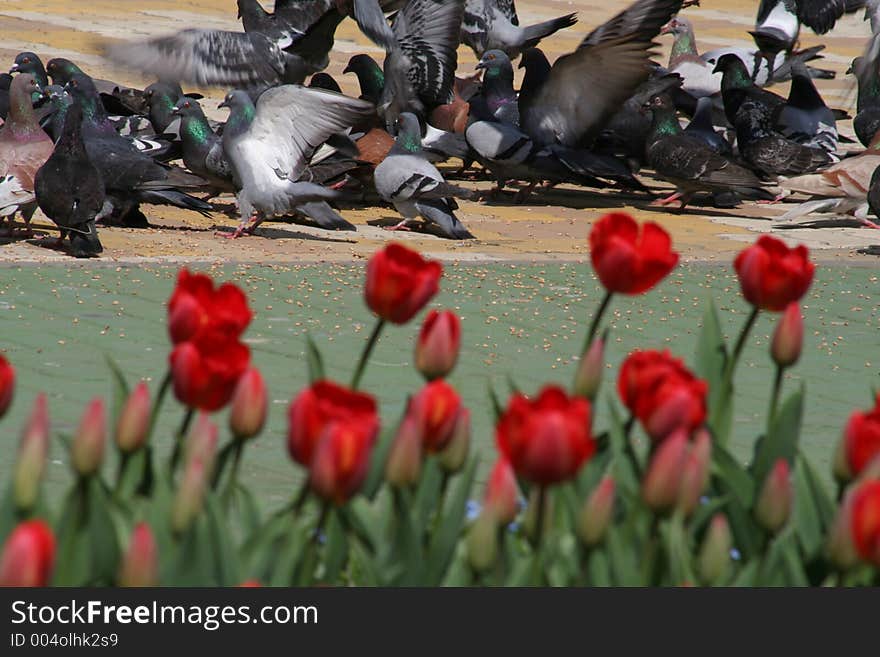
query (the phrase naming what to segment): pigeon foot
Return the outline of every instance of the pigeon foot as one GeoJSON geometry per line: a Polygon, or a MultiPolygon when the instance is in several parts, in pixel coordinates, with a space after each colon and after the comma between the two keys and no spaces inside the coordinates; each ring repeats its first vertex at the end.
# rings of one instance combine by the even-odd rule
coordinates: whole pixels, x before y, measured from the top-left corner
{"type": "Polygon", "coordinates": [[[654,200],[650,204],[650,206],[655,207],[664,207],[672,204],[679,200],[682,196],[682,192],[676,192],[664,198],[654,200]]]}

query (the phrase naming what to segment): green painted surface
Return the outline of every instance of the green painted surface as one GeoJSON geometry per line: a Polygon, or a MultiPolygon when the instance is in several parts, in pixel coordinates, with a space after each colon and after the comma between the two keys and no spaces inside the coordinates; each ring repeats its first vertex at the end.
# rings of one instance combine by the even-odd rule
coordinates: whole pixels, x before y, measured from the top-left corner
{"type": "MultiPolygon", "coordinates": [[[[73,430],[86,401],[94,395],[110,395],[112,388],[104,353],[116,359],[131,378],[148,377],[154,391],[164,371],[168,353],[164,304],[173,286],[176,267],[101,268],[42,266],[0,269],[0,344],[20,374],[15,406],[0,426],[0,482],[5,488],[22,423],[38,389],[48,390],[54,430],[73,430]]],[[[587,322],[601,292],[587,265],[448,265],[436,306],[453,307],[463,316],[463,354],[452,380],[475,411],[475,440],[486,455],[482,466],[488,467],[493,440],[486,390],[490,382],[506,395],[508,374],[527,392],[547,381],[570,382],[573,356],[580,347],[587,322]]],[[[287,403],[305,382],[304,333],[308,329],[323,350],[329,374],[346,381],[373,322],[361,299],[363,268],[353,265],[316,265],[296,267],[243,266],[212,269],[216,278],[234,280],[246,289],[257,317],[245,335],[256,363],[266,373],[272,401],[268,429],[249,449],[242,472],[267,505],[289,498],[302,472],[289,463],[284,446],[287,403]]],[[[807,325],[804,357],[785,384],[790,392],[801,378],[808,383],[808,405],[803,440],[822,472],[828,472],[830,455],[850,410],[868,405],[880,366],[880,329],[878,277],[876,270],[819,267],[813,288],[803,302],[807,325]]],[[[646,297],[616,299],[612,308],[607,395],[619,362],[631,348],[669,348],[692,364],[698,323],[707,298],[715,298],[727,336],[735,335],[748,313],[729,268],[685,265],[646,297]]],[[[412,368],[412,347],[419,323],[387,328],[362,385],[379,397],[385,422],[391,425],[421,380],[412,368]]],[[[735,415],[734,450],[745,460],[764,421],[772,373],[766,353],[773,319],[763,315],[746,349],[737,379],[739,395],[735,415]]],[[[61,445],[53,444],[49,474],[50,494],[57,495],[70,479],[61,445]]],[[[169,403],[155,440],[167,442],[183,411],[169,403]]],[[[597,428],[604,427],[602,408],[597,428]]]]}

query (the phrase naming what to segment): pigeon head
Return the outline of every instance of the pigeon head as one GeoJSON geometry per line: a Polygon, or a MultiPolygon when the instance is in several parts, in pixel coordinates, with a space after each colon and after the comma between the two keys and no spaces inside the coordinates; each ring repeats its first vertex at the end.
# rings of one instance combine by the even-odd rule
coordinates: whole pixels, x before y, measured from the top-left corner
{"type": "Polygon", "coordinates": [[[76,64],[67,59],[61,58],[54,58],[46,64],[46,70],[49,76],[51,76],[54,84],[65,85],[71,80],[74,75],[84,73],[76,64]]]}
{"type": "Polygon", "coordinates": [[[182,117],[191,116],[199,116],[204,115],[200,105],[197,101],[186,96],[180,96],[171,109],[173,115],[182,117]]]}
{"type": "Polygon", "coordinates": [[[672,34],[676,36],[692,33],[693,29],[691,23],[688,19],[680,17],[674,17],[660,28],[660,34],[672,34]]]}
{"type": "Polygon", "coordinates": [[[713,73],[729,73],[737,75],[743,74],[750,79],[746,66],[736,54],[728,53],[721,56],[717,61],[713,69],[713,73]]]}
{"type": "Polygon", "coordinates": [[[421,151],[421,127],[418,118],[413,114],[409,112],[402,112],[397,120],[397,131],[395,149],[397,151],[403,150],[409,153],[417,153],[421,151]]]}
{"type": "Polygon", "coordinates": [[[32,74],[26,73],[15,76],[10,85],[9,96],[9,107],[6,126],[18,126],[11,129],[24,133],[40,129],[33,108],[32,97],[41,94],[41,89],[32,74]]]}
{"type": "Polygon", "coordinates": [[[317,88],[335,92],[337,93],[341,93],[341,88],[332,76],[324,72],[320,72],[314,74],[311,78],[309,84],[309,88],[317,88]]]}
{"type": "Polygon", "coordinates": [[[229,117],[224,128],[224,137],[232,137],[240,135],[246,132],[249,128],[256,114],[256,109],[254,104],[250,97],[245,91],[239,90],[235,90],[228,93],[224,99],[218,106],[220,108],[226,107],[230,110],[229,117]]]}
{"type": "Polygon", "coordinates": [[[512,77],[512,64],[508,56],[503,51],[494,49],[485,52],[477,64],[475,68],[485,70],[484,77],[496,77],[501,75],[505,72],[509,71],[512,77]]]}
{"type": "Polygon", "coordinates": [[[155,100],[160,102],[165,99],[169,99],[172,103],[183,94],[179,84],[174,82],[158,81],[147,86],[144,90],[144,95],[149,104],[155,100]]]}
{"type": "Polygon", "coordinates": [[[48,85],[43,88],[43,95],[47,98],[54,107],[65,103],[63,101],[71,101],[70,96],[63,86],[59,85],[48,85]]]}
{"type": "Polygon", "coordinates": [[[666,111],[674,111],[675,107],[669,95],[665,93],[654,95],[645,102],[641,106],[645,112],[666,111]]]}
{"type": "Polygon", "coordinates": [[[22,52],[17,55],[13,65],[10,69],[10,73],[29,73],[35,76],[38,82],[45,81],[46,76],[46,72],[40,59],[34,52],[22,52]]]}
{"type": "Polygon", "coordinates": [[[384,88],[384,72],[377,62],[367,55],[362,54],[352,56],[342,73],[355,73],[358,79],[361,90],[361,98],[368,100],[374,104],[378,103],[384,88]]]}
{"type": "Polygon", "coordinates": [[[526,70],[527,74],[531,71],[540,72],[549,72],[550,68],[549,62],[545,54],[538,48],[530,48],[525,51],[522,54],[518,68],[526,70]]]}
{"type": "Polygon", "coordinates": [[[235,90],[228,93],[222,102],[218,104],[218,108],[228,108],[232,112],[250,107],[253,108],[253,103],[247,93],[241,90],[235,90]]]}
{"type": "Polygon", "coordinates": [[[26,99],[29,103],[33,93],[42,94],[42,89],[32,74],[28,73],[24,73],[15,77],[11,83],[10,88],[10,95],[14,104],[15,98],[26,99]]]}

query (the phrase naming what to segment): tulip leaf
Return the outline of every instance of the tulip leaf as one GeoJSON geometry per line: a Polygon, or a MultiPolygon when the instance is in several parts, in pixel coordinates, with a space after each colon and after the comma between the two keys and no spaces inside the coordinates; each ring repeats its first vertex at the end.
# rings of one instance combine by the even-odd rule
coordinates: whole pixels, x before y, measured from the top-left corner
{"type": "Polygon", "coordinates": [[[241,580],[238,554],[232,543],[232,537],[226,521],[226,514],[221,509],[216,494],[207,494],[205,503],[207,526],[214,552],[215,579],[220,586],[230,586],[238,584],[241,580]]]}
{"type": "Polygon", "coordinates": [[[758,569],[760,564],[758,560],[752,560],[743,566],[731,583],[731,586],[736,587],[748,587],[755,586],[758,573],[758,569]]]}
{"type": "Polygon", "coordinates": [[[606,537],[607,553],[610,560],[610,569],[613,576],[613,585],[620,586],[641,586],[639,563],[635,551],[635,543],[631,532],[626,532],[616,526],[610,526],[606,537]]]}
{"type": "Polygon", "coordinates": [[[219,584],[216,577],[215,555],[207,514],[202,513],[194,521],[189,528],[179,537],[176,552],[177,557],[173,580],[178,586],[215,586],[219,584]]]}
{"type": "Polygon", "coordinates": [[[612,577],[610,565],[606,549],[595,549],[590,551],[586,561],[587,581],[588,585],[592,586],[607,587],[612,586],[612,577]]]}
{"type": "Polygon", "coordinates": [[[696,582],[696,578],[691,561],[691,550],[681,513],[676,513],[662,529],[665,541],[665,551],[669,566],[670,584],[678,586],[696,582]]]}
{"type": "Polygon", "coordinates": [[[732,422],[732,389],[724,384],[724,373],[729,357],[718,314],[714,301],[710,298],[707,303],[702,318],[702,327],[697,341],[695,369],[697,375],[709,384],[708,405],[710,416],[709,422],[717,441],[726,444],[732,422]]]}
{"type": "Polygon", "coordinates": [[[435,513],[441,513],[438,504],[448,485],[448,476],[443,473],[436,458],[429,458],[425,461],[415,494],[413,507],[415,514],[414,518],[416,530],[420,535],[428,529],[428,524],[435,513]]]}
{"type": "Polygon", "coordinates": [[[363,498],[357,498],[349,504],[339,509],[340,517],[348,532],[354,534],[367,550],[372,553],[376,551],[376,546],[382,541],[378,529],[379,523],[373,522],[371,518],[366,521],[365,516],[371,515],[368,506],[363,498]]]}
{"type": "Polygon", "coordinates": [[[372,451],[369,469],[362,491],[362,495],[370,500],[374,499],[384,481],[384,477],[385,467],[389,452],[399,426],[399,424],[392,430],[381,431],[375,447],[372,451]]]}
{"type": "Polygon", "coordinates": [[[113,389],[113,395],[112,418],[118,419],[124,404],[130,393],[130,388],[126,380],[124,373],[116,361],[106,354],[104,354],[105,360],[111,372],[114,384],[113,389]]]}
{"type": "Polygon", "coordinates": [[[782,552],[782,558],[783,564],[787,577],[787,586],[805,587],[809,585],[809,580],[804,568],[803,562],[798,552],[796,542],[789,540],[782,552]]]}
{"type": "Polygon", "coordinates": [[[343,524],[337,511],[333,510],[328,515],[326,527],[326,547],[323,557],[323,573],[320,580],[328,584],[334,584],[338,581],[340,574],[346,563],[349,551],[349,542],[343,524]]]}
{"type": "Polygon", "coordinates": [[[321,353],[309,332],[306,332],[306,352],[309,382],[312,383],[326,378],[323,358],[321,353]]]}
{"type": "Polygon", "coordinates": [[[142,487],[147,477],[147,472],[149,456],[149,452],[147,446],[130,454],[122,457],[120,474],[116,489],[116,497],[121,500],[126,500],[135,496],[142,487]]]}
{"type": "Polygon", "coordinates": [[[373,556],[369,554],[363,545],[358,541],[353,541],[351,545],[351,566],[352,580],[363,586],[380,586],[382,583],[378,574],[373,556]]]}
{"type": "Polygon", "coordinates": [[[11,482],[0,503],[0,545],[5,544],[6,539],[9,534],[14,528],[18,521],[24,518],[19,518],[19,512],[17,511],[14,499],[14,490],[13,485],[11,482]]]}
{"type": "Polygon", "coordinates": [[[822,480],[810,462],[805,455],[801,453],[798,460],[798,464],[802,470],[805,478],[809,485],[820,521],[823,528],[823,532],[830,526],[834,519],[837,511],[837,506],[822,480]]]}
{"type": "Polygon", "coordinates": [[[823,527],[810,486],[805,474],[801,459],[799,459],[793,475],[793,486],[796,503],[792,511],[794,527],[802,549],[807,556],[813,556],[821,549],[823,541],[823,527]]]}
{"type": "Polygon", "coordinates": [[[452,494],[445,507],[436,511],[440,514],[440,521],[434,531],[427,562],[428,566],[428,585],[438,585],[442,580],[444,574],[447,570],[453,557],[465,519],[467,502],[472,488],[478,462],[478,458],[471,458],[463,472],[456,477],[452,494]]]}
{"type": "MultiPolygon", "coordinates": [[[[278,566],[280,550],[283,546],[284,539],[292,530],[295,520],[288,510],[284,510],[271,516],[258,531],[250,535],[243,545],[240,551],[243,567],[243,572],[246,578],[255,578],[262,582],[268,582],[274,571],[278,566]]],[[[282,557],[294,557],[285,553],[282,557]]]]}
{"type": "Polygon", "coordinates": [[[413,498],[410,491],[398,488],[394,488],[392,497],[393,505],[394,536],[390,558],[391,563],[398,568],[388,568],[388,574],[393,585],[412,586],[420,583],[420,572],[424,564],[424,556],[422,552],[421,535],[413,518],[415,505],[413,498]]]}
{"type": "Polygon", "coordinates": [[[504,412],[504,408],[501,403],[493,386],[490,381],[487,385],[487,390],[493,413],[493,424],[497,424],[504,412]]]}
{"type": "Polygon", "coordinates": [[[287,523],[286,530],[278,540],[278,549],[271,549],[266,556],[271,561],[276,563],[267,580],[271,586],[292,586],[295,580],[297,569],[303,556],[306,546],[310,539],[310,532],[308,532],[304,523],[294,518],[293,522],[287,523]]]}
{"type": "Polygon", "coordinates": [[[627,454],[626,443],[629,438],[625,435],[624,425],[616,406],[609,395],[609,401],[608,405],[610,418],[609,441],[612,458],[611,466],[613,475],[620,491],[631,500],[637,499],[640,487],[639,477],[631,460],[627,454]]]}
{"type": "Polygon", "coordinates": [[[260,525],[260,519],[259,508],[252,492],[246,487],[240,483],[237,483],[234,490],[232,505],[233,509],[237,510],[237,514],[240,520],[240,525],[243,535],[250,536],[257,532],[260,525]]]}
{"type": "Polygon", "coordinates": [[[114,582],[120,555],[119,537],[112,514],[110,500],[103,488],[102,482],[97,478],[91,478],[90,483],[87,528],[87,535],[91,544],[91,575],[92,581],[107,584],[114,582]]]}
{"type": "Polygon", "coordinates": [[[753,480],[749,473],[730,453],[724,446],[715,443],[712,451],[713,467],[713,473],[721,485],[722,490],[731,492],[743,507],[750,509],[755,492],[753,480]]]}
{"type": "Polygon", "coordinates": [[[790,396],[776,413],[770,426],[770,430],[761,442],[752,465],[752,475],[758,486],[762,485],[773,466],[779,459],[784,458],[790,466],[794,466],[794,458],[797,452],[804,412],[804,386],[802,386],[790,396]]]}

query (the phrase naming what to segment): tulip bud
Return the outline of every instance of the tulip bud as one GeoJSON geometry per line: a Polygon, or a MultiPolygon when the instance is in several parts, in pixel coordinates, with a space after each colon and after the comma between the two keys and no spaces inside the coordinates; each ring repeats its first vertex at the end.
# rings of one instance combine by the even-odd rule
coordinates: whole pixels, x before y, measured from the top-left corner
{"type": "Polygon", "coordinates": [[[708,482],[710,470],[711,452],[711,437],[707,429],[699,429],[695,435],[684,464],[678,498],[678,505],[686,517],[690,515],[698,505],[701,496],[708,482]]]}
{"type": "Polygon", "coordinates": [[[204,414],[200,414],[195,427],[189,437],[187,447],[187,459],[182,478],[177,492],[172,510],[172,529],[178,534],[187,530],[201,510],[206,492],[210,484],[216,453],[218,431],[216,426],[204,414]]]}
{"type": "Polygon", "coordinates": [[[399,427],[389,452],[385,470],[385,478],[392,486],[400,488],[414,486],[420,477],[423,457],[422,437],[418,421],[408,413],[404,418],[399,427]]]}
{"type": "Polygon", "coordinates": [[[685,463],[688,450],[688,437],[686,431],[678,430],[665,439],[655,450],[642,483],[641,492],[642,498],[647,505],[655,511],[665,511],[674,506],[678,498],[685,463]]]}
{"type": "Polygon", "coordinates": [[[124,453],[132,453],[139,449],[145,444],[150,427],[151,405],[149,391],[145,382],[141,380],[130,394],[117,420],[115,438],[116,443],[120,451],[124,453]]]}
{"type": "Polygon", "coordinates": [[[776,462],[764,482],[756,503],[754,511],[755,518],[761,526],[769,532],[775,534],[784,526],[791,514],[794,495],[788,462],[784,458],[780,458],[776,462]]]}
{"type": "Polygon", "coordinates": [[[723,583],[728,573],[730,562],[730,553],[732,542],[728,521],[724,515],[719,513],[713,517],[708,528],[698,555],[698,571],[701,579],[704,583],[713,585],[723,583]]]}
{"type": "Polygon", "coordinates": [[[433,309],[426,317],[418,337],[415,350],[415,365],[419,372],[428,380],[446,377],[453,370],[459,355],[461,330],[459,317],[450,311],[439,312],[433,309]]]}
{"type": "Polygon", "coordinates": [[[598,392],[602,378],[604,366],[604,353],[605,341],[603,337],[598,337],[592,342],[587,350],[581,357],[575,377],[574,384],[574,394],[593,400],[598,392]]]}
{"type": "Polygon", "coordinates": [[[611,476],[605,476],[586,500],[579,514],[577,532],[582,541],[588,548],[597,545],[603,540],[611,519],[614,508],[615,494],[615,482],[611,476]]]}
{"type": "Polygon", "coordinates": [[[855,566],[860,560],[853,541],[852,520],[852,511],[853,489],[849,489],[845,494],[830,529],[827,547],[828,557],[838,570],[845,571],[855,566]]]}
{"type": "Polygon", "coordinates": [[[846,438],[842,437],[838,442],[833,458],[833,473],[834,477],[838,483],[844,483],[849,482],[852,478],[852,474],[847,457],[846,444],[846,438]]]}
{"type": "Polygon", "coordinates": [[[492,568],[498,558],[499,548],[499,535],[497,519],[492,513],[482,512],[468,530],[466,541],[466,549],[469,563],[472,569],[478,573],[485,572],[492,568]]]}
{"type": "Polygon", "coordinates": [[[229,417],[230,429],[236,438],[243,440],[256,436],[262,431],[267,417],[268,401],[267,391],[264,380],[259,370],[255,368],[251,368],[242,375],[238,382],[232,398],[232,403],[229,417]]]}
{"type": "Polygon", "coordinates": [[[367,475],[373,439],[372,432],[367,433],[362,425],[344,422],[336,422],[326,427],[316,447],[309,474],[311,487],[320,497],[337,505],[342,505],[360,489],[367,475]]]}
{"type": "Polygon", "coordinates": [[[55,557],[55,541],[51,529],[43,520],[31,520],[20,523],[12,530],[4,544],[0,560],[0,587],[43,587],[48,584],[55,557]]]}
{"type": "Polygon", "coordinates": [[[40,485],[44,473],[49,447],[49,421],[46,397],[45,393],[39,393],[35,400],[34,405],[21,437],[15,468],[13,483],[13,495],[17,509],[27,511],[33,508],[38,498],[40,485]]]}
{"type": "Polygon", "coordinates": [[[103,460],[104,447],[106,440],[106,422],[104,402],[102,398],[98,397],[90,401],[85,410],[72,443],[71,452],[72,463],[76,472],[81,476],[91,476],[99,470],[103,460]]]}
{"type": "Polygon", "coordinates": [[[446,472],[455,473],[462,468],[467,459],[471,441],[471,414],[469,409],[462,407],[459,413],[454,426],[451,439],[445,448],[438,453],[438,461],[440,465],[446,472]]]}
{"type": "Polygon", "coordinates": [[[771,356],[777,365],[784,368],[794,365],[799,359],[802,350],[804,327],[800,307],[796,301],[788,304],[778,322],[772,338],[770,349],[771,356]]]}
{"type": "Polygon", "coordinates": [[[157,586],[159,579],[157,546],[150,526],[145,522],[140,522],[133,529],[127,551],[123,555],[118,578],[118,585],[125,587],[140,587],[157,586]]]}
{"type": "Polygon", "coordinates": [[[863,560],[880,568],[880,479],[863,480],[853,492],[851,504],[851,534],[853,543],[858,554],[863,560]]]}
{"type": "Polygon", "coordinates": [[[12,403],[15,385],[15,370],[1,354],[0,357],[0,419],[4,416],[12,403]]]}
{"type": "Polygon", "coordinates": [[[499,525],[507,525],[516,518],[518,511],[518,501],[519,493],[515,475],[510,462],[503,458],[499,458],[492,470],[487,485],[484,501],[484,506],[487,512],[495,518],[499,525]]]}

